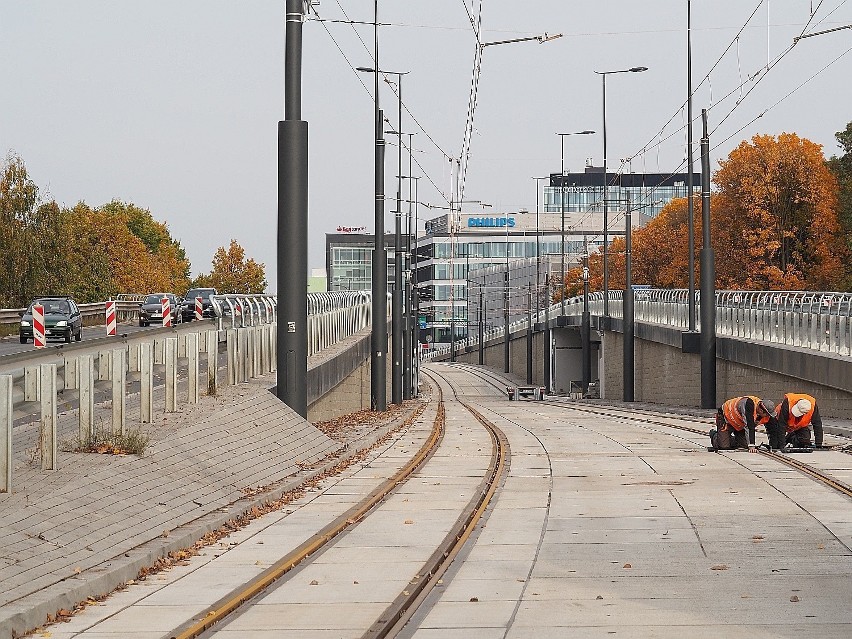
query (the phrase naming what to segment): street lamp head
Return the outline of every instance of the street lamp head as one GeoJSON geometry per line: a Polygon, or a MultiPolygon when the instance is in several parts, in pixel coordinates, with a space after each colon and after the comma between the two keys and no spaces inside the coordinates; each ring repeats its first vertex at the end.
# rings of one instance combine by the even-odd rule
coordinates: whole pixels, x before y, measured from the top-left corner
{"type": "Polygon", "coordinates": [[[643,72],[648,70],[648,68],[643,66],[639,66],[641,67],[634,67],[629,69],[630,72],[643,72]]]}
{"type": "Polygon", "coordinates": [[[360,67],[356,67],[356,71],[363,72],[372,73],[376,70],[370,67],[362,67],[358,66],[360,67]]]}
{"type": "Polygon", "coordinates": [[[581,135],[585,135],[594,134],[595,132],[596,131],[589,130],[585,130],[583,131],[573,132],[569,132],[565,133],[557,132],[557,135],[562,136],[581,135]]]}

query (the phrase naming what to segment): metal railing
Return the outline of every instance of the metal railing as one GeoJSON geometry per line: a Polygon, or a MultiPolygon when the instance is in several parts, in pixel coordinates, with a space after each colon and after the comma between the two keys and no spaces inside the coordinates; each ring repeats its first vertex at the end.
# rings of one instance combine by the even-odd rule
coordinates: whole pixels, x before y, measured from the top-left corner
{"type": "MultiPolygon", "coordinates": [[[[716,335],[736,337],[745,340],[768,342],[845,356],[852,356],[852,294],[836,292],[787,291],[717,291],[715,296],[716,308],[716,335]]],[[[689,325],[688,307],[689,291],[685,289],[636,289],[634,293],[634,321],[687,330],[689,325]]],[[[622,318],[623,290],[611,290],[609,294],[610,317],[622,318]]],[[[592,315],[603,316],[603,292],[589,294],[589,310],[592,315]]],[[[583,296],[566,299],[566,316],[580,316],[583,308],[583,296]]],[[[477,334],[457,341],[457,351],[479,343],[477,334]]],[[[450,353],[449,343],[431,349],[427,357],[432,358],[450,353]]],[[[503,325],[485,331],[485,341],[503,335],[503,325]]],[[[527,321],[526,318],[510,323],[510,333],[526,326],[527,321]]],[[[549,317],[559,316],[561,303],[550,306],[549,317]]],[[[533,316],[533,322],[543,322],[547,314],[543,311],[533,316]]],[[[700,305],[700,292],[696,290],[696,305],[700,305]]],[[[700,330],[700,315],[696,320],[700,330]]]]}

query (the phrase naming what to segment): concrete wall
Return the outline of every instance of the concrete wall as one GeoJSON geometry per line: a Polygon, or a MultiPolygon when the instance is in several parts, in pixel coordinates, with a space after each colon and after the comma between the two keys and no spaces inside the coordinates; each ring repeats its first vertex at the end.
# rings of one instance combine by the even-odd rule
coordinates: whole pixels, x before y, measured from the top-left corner
{"type": "MultiPolygon", "coordinates": [[[[371,409],[371,392],[370,329],[368,328],[317,354],[308,360],[308,420],[313,422],[330,420],[355,411],[371,409]]],[[[391,358],[389,352],[386,361],[386,395],[389,404],[391,399],[391,358]]]]}
{"type": "MultiPolygon", "coordinates": [[[[730,397],[752,393],[778,402],[785,392],[805,392],[817,396],[822,414],[831,417],[847,417],[852,411],[852,358],[784,346],[717,337],[717,406],[730,397]]],[[[669,405],[699,407],[701,402],[700,355],[681,351],[681,331],[665,326],[636,323],[634,397],[638,401],[669,405]]],[[[613,317],[610,331],[593,331],[592,380],[600,379],[601,397],[618,401],[623,398],[623,345],[621,321],[613,317]]],[[[578,328],[571,316],[566,326],[552,328],[555,346],[554,387],[555,392],[569,392],[570,381],[581,379],[581,353],[578,328]]],[[[510,373],[526,380],[526,329],[513,335],[510,344],[510,373]]],[[[533,334],[534,384],[544,384],[544,331],[533,334]]],[[[504,369],[504,347],[502,337],[485,343],[485,364],[499,371],[504,369]]],[[[474,346],[470,352],[457,352],[457,362],[478,363],[478,347],[474,346]]],[[[593,330],[598,326],[597,318],[593,317],[593,330]]]]}
{"type": "MultiPolygon", "coordinates": [[[[784,346],[764,344],[719,337],[717,341],[717,405],[734,396],[752,394],[779,402],[785,392],[805,392],[817,398],[821,414],[830,417],[847,417],[852,409],[852,360],[827,353],[811,352],[784,346]]],[[[700,355],[682,352],[680,345],[680,332],[674,329],[637,324],[635,347],[634,395],[636,401],[696,407],[701,405],[700,355]]],[[[605,362],[604,398],[621,400],[623,390],[623,337],[620,332],[606,331],[603,337],[603,355],[605,362]]],[[[615,322],[616,331],[621,327],[615,322]]]]}

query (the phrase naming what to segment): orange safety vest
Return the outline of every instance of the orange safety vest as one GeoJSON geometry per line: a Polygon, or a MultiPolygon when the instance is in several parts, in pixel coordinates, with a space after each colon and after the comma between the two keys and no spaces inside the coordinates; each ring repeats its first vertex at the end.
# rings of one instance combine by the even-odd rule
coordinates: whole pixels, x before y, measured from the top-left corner
{"type": "Polygon", "coordinates": [[[747,399],[751,399],[754,403],[754,420],[755,424],[765,424],[770,420],[768,415],[761,418],[757,418],[757,406],[760,400],[757,396],[743,396],[728,400],[723,404],[722,409],[726,422],[732,426],[735,430],[740,431],[746,427],[747,423],[745,413],[745,403],[747,399]]]}
{"type": "MultiPolygon", "coordinates": [[[[788,402],[788,418],[785,430],[789,433],[801,429],[809,427],[816,407],[816,402],[815,398],[807,394],[792,393],[788,393],[783,396],[788,402]],[[801,399],[808,400],[811,404],[811,410],[803,415],[802,417],[796,418],[793,414],[791,409],[801,399]]],[[[781,408],[780,403],[777,409],[779,415],[781,408]]]]}

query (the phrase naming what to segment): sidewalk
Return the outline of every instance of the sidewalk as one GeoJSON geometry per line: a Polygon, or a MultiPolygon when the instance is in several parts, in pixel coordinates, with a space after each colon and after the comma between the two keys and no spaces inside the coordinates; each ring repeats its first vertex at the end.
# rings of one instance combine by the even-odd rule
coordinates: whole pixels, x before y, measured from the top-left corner
{"type": "MultiPolygon", "coordinates": [[[[151,440],[143,457],[58,452],[58,471],[42,471],[23,444],[16,444],[13,493],[0,495],[0,639],[34,628],[62,609],[70,610],[79,602],[108,593],[170,553],[190,547],[207,534],[282,495],[353,453],[359,446],[345,447],[302,419],[268,391],[275,378],[270,376],[223,388],[217,397],[202,397],[198,406],[184,406],[178,414],[158,414],[154,424],[144,427],[151,440]]],[[[37,423],[15,427],[16,442],[35,442],[37,423]]],[[[74,414],[60,416],[64,436],[74,432],[74,414]]]]}

